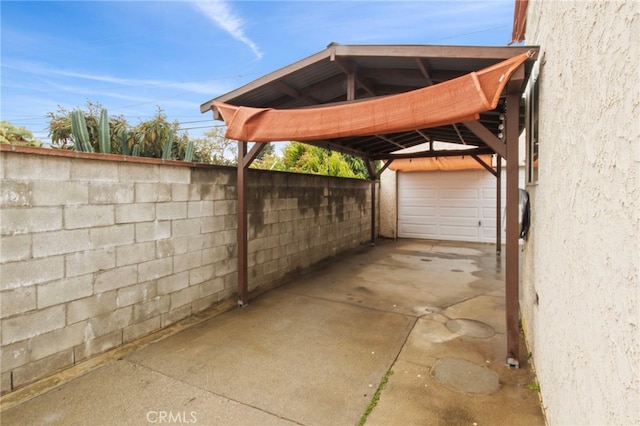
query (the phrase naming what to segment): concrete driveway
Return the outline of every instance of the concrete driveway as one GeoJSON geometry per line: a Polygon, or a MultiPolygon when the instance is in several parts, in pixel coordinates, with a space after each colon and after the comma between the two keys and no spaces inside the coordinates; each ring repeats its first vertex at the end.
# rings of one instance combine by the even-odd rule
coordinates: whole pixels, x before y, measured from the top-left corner
{"type": "Polygon", "coordinates": [[[536,383],[532,368],[524,359],[518,371],[505,366],[504,276],[492,245],[410,240],[381,240],[374,248],[366,247],[318,265],[285,285],[255,297],[245,308],[219,309],[146,340],[123,351],[101,357],[92,367],[66,372],[48,382],[61,386],[37,386],[3,397],[2,424],[131,425],[168,424],[235,425],[355,425],[366,418],[366,425],[545,425],[537,391],[530,389],[536,383]]]}

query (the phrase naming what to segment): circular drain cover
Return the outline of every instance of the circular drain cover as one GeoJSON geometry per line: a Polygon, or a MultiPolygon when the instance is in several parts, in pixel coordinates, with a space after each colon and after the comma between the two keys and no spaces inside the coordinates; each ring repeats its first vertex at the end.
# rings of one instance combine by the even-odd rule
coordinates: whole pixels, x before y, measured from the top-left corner
{"type": "Polygon", "coordinates": [[[446,358],[437,361],[431,371],[431,375],[446,387],[458,392],[476,394],[490,394],[496,391],[500,388],[499,380],[498,376],[484,367],[465,360],[450,358],[446,358]]]}
{"type": "Polygon", "coordinates": [[[457,334],[470,337],[479,338],[487,338],[491,337],[495,334],[495,330],[487,324],[476,320],[462,318],[458,319],[452,319],[447,321],[445,325],[451,331],[457,334]]]}

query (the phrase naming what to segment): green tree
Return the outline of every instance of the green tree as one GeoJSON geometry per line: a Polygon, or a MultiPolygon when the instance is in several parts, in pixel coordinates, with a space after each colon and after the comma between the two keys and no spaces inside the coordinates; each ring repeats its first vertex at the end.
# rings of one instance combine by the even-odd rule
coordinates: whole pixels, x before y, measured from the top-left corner
{"type": "Polygon", "coordinates": [[[221,127],[215,127],[204,133],[204,138],[200,138],[194,139],[194,155],[197,161],[210,164],[233,166],[237,165],[237,142],[231,139],[227,139],[224,135],[224,129],[221,127]]]}
{"type": "Polygon", "coordinates": [[[283,160],[284,170],[296,172],[333,176],[359,178],[363,179],[368,176],[367,170],[363,160],[358,158],[315,146],[311,145],[307,145],[300,142],[292,142],[283,150],[283,160]]]}

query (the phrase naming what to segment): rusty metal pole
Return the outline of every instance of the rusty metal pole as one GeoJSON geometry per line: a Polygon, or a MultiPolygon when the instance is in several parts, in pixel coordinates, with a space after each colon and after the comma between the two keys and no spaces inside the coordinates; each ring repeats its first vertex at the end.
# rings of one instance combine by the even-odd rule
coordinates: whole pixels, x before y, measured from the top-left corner
{"type": "Polygon", "coordinates": [[[496,155],[496,188],[497,192],[496,199],[496,254],[499,255],[501,254],[502,220],[502,215],[501,210],[502,206],[501,193],[502,184],[501,180],[502,164],[502,158],[500,155],[496,155]]]}
{"type": "Polygon", "coordinates": [[[246,176],[248,167],[244,167],[244,162],[247,151],[247,142],[238,142],[237,188],[237,276],[238,306],[244,306],[248,301],[248,279],[247,275],[248,269],[248,259],[247,216],[248,212],[247,203],[247,181],[246,176]]]}
{"type": "Polygon", "coordinates": [[[520,93],[514,91],[507,94],[506,129],[507,160],[506,175],[506,261],[505,284],[507,340],[507,365],[519,368],[519,344],[520,340],[519,331],[519,245],[518,201],[519,197],[519,166],[518,143],[519,113],[520,93]]]}

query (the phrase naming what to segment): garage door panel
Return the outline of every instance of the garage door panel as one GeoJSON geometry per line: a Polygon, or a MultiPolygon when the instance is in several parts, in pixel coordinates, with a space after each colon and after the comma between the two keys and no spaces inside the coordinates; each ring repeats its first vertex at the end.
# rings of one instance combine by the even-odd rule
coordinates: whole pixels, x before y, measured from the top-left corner
{"type": "Polygon", "coordinates": [[[464,219],[474,219],[477,223],[478,215],[478,209],[473,207],[443,207],[439,209],[440,214],[443,218],[464,219]]]}
{"type": "Polygon", "coordinates": [[[473,188],[468,189],[454,188],[445,188],[438,191],[438,197],[441,199],[447,199],[470,200],[474,200],[478,199],[478,190],[473,188]]]}
{"type": "Polygon", "coordinates": [[[495,195],[491,196],[491,185],[495,185],[495,178],[484,171],[475,170],[471,171],[447,172],[430,172],[399,173],[398,180],[398,233],[400,237],[437,239],[465,241],[491,241],[495,239],[495,235],[484,236],[482,223],[487,221],[484,214],[487,210],[495,209],[495,195]]]}
{"type": "Polygon", "coordinates": [[[408,206],[403,209],[402,214],[398,217],[406,218],[410,217],[413,218],[417,218],[424,217],[433,216],[433,217],[437,216],[437,207],[412,206],[408,206]]]}

